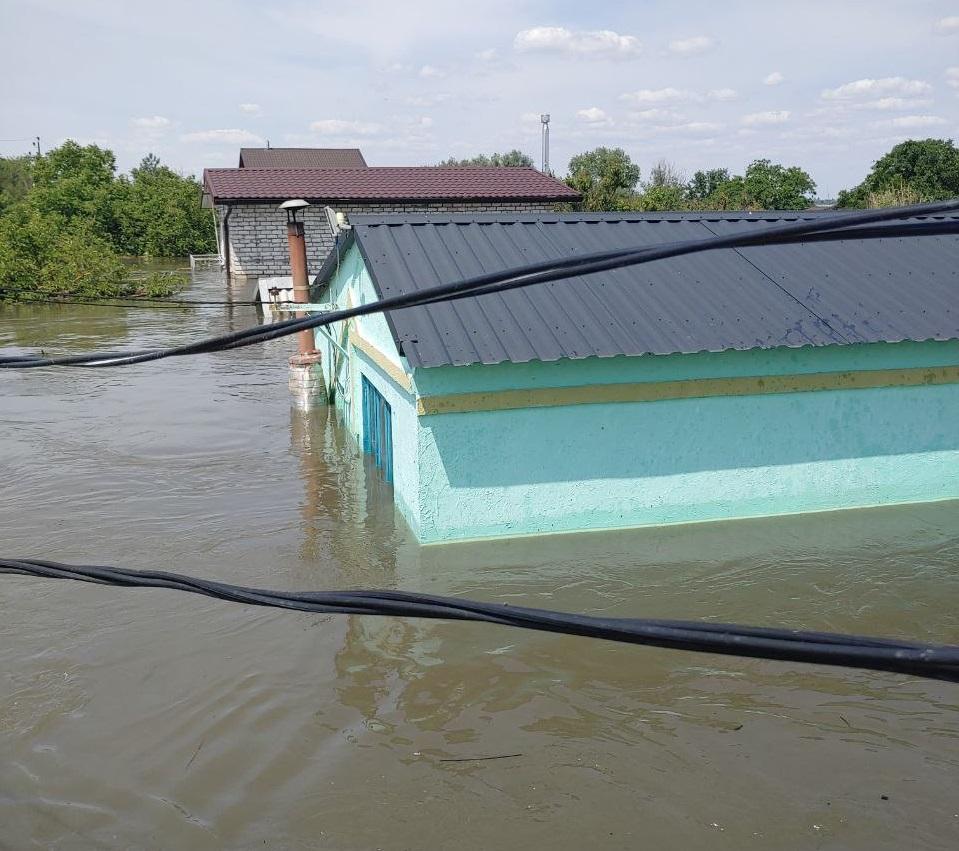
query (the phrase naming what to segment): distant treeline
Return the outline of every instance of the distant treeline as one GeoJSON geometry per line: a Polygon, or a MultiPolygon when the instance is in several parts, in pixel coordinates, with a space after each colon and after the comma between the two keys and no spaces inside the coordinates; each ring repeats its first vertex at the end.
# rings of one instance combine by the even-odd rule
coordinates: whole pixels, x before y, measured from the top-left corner
{"type": "Polygon", "coordinates": [[[114,153],[94,145],[82,146],[70,140],[41,157],[0,158],[0,299],[59,296],[107,297],[140,293],[152,295],[169,294],[180,283],[166,275],[134,280],[122,256],[179,256],[216,251],[212,214],[200,207],[200,185],[193,177],[184,177],[164,165],[151,153],[129,174],[117,175],[114,153]]]}
{"type": "MultiPolygon", "coordinates": [[[[752,161],[740,176],[723,167],[696,171],[690,179],[670,161],[660,160],[650,171],[648,179],[642,182],[640,169],[623,149],[600,147],[574,156],[570,161],[566,183],[583,195],[582,209],[592,211],[641,211],[805,209],[814,204],[816,185],[810,174],[798,166],[785,166],[764,158],[752,161]]],[[[930,139],[903,141],[874,163],[871,171],[857,187],[839,193],[836,207],[884,207],[941,200],[959,196],[959,151],[951,140],[930,139]]],[[[465,159],[451,158],[439,164],[450,166],[533,166],[532,157],[515,149],[503,154],[481,155],[465,159]]]]}

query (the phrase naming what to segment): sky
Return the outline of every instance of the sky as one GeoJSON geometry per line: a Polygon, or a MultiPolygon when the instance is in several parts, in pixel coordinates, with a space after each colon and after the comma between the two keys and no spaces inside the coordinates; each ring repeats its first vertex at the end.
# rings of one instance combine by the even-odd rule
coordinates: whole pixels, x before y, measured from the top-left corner
{"type": "Polygon", "coordinates": [[[735,173],[760,156],[809,170],[823,199],[859,182],[879,156],[904,138],[959,138],[959,4],[956,0],[759,2],[503,0],[417,0],[386,2],[307,0],[152,0],[0,0],[0,79],[4,81],[0,119],[0,156],[25,152],[36,135],[44,150],[69,138],[114,149],[120,170],[130,169],[149,151],[182,172],[199,174],[204,167],[236,166],[240,146],[359,146],[370,165],[432,165],[443,159],[520,148],[540,162],[540,113],[551,114],[551,167],[562,177],[572,155],[601,145],[623,147],[647,176],[652,165],[664,158],[688,175],[701,168],[726,167],[735,173]]]}

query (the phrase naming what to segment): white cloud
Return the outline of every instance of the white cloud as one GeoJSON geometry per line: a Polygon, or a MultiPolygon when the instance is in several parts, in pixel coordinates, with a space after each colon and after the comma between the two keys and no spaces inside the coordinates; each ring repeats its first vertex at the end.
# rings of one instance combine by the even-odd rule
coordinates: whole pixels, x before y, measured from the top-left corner
{"type": "Polygon", "coordinates": [[[945,119],[939,116],[931,115],[910,115],[893,118],[880,123],[883,125],[903,129],[915,129],[941,125],[947,123],[945,119]]]}
{"type": "Polygon", "coordinates": [[[707,99],[719,101],[730,101],[736,99],[738,95],[737,91],[731,88],[721,88],[708,91],[706,95],[707,99]]]}
{"type": "Polygon", "coordinates": [[[857,105],[860,109],[884,111],[890,111],[906,109],[912,109],[927,106],[933,102],[929,99],[910,99],[898,97],[885,97],[878,99],[867,101],[857,105]]]}
{"type": "Polygon", "coordinates": [[[214,129],[187,133],[180,137],[183,142],[206,142],[234,144],[264,144],[262,138],[248,131],[234,128],[235,129],[214,129]]]}
{"type": "Polygon", "coordinates": [[[239,106],[239,110],[244,113],[252,115],[260,115],[261,109],[260,105],[255,103],[241,103],[239,106]]]}
{"type": "Polygon", "coordinates": [[[310,130],[322,136],[373,136],[383,132],[383,126],[377,123],[337,119],[323,119],[314,121],[310,125],[310,130]]]}
{"type": "Polygon", "coordinates": [[[580,118],[590,123],[600,123],[609,122],[609,117],[605,111],[597,107],[592,107],[578,110],[576,114],[580,118]]]}
{"type": "Polygon", "coordinates": [[[477,52],[474,57],[483,62],[496,62],[499,58],[499,51],[495,48],[490,48],[477,52]]]}
{"type": "Polygon", "coordinates": [[[659,124],[670,123],[679,123],[686,120],[685,116],[671,109],[652,108],[631,113],[630,117],[641,122],[651,122],[659,124]]]}
{"type": "Polygon", "coordinates": [[[945,73],[947,85],[954,88],[959,88],[959,66],[947,68],[945,73]]]}
{"type": "Polygon", "coordinates": [[[681,55],[692,55],[704,53],[713,47],[715,43],[713,39],[707,36],[700,35],[682,39],[673,40],[669,42],[669,48],[670,52],[681,55]]]}
{"type": "Polygon", "coordinates": [[[932,88],[928,82],[901,77],[875,78],[866,78],[850,82],[833,89],[827,89],[822,92],[822,98],[829,100],[851,100],[866,96],[894,96],[915,97],[924,95],[930,92],[932,88]]]}
{"type": "Polygon", "coordinates": [[[620,95],[621,100],[642,104],[652,104],[673,103],[700,99],[698,95],[691,91],[669,87],[660,89],[642,89],[620,95]]]}
{"type": "Polygon", "coordinates": [[[738,98],[738,92],[731,88],[719,88],[710,90],[704,94],[696,91],[671,87],[667,87],[660,89],[642,89],[632,92],[623,93],[619,96],[620,100],[642,105],[649,104],[665,104],[686,102],[719,101],[730,101],[738,98]]]}
{"type": "Polygon", "coordinates": [[[685,123],[656,126],[656,129],[661,132],[666,132],[697,135],[714,133],[723,127],[721,123],[694,121],[685,123]]]}
{"type": "Polygon", "coordinates": [[[791,113],[787,110],[773,110],[743,115],[741,121],[745,125],[749,126],[783,124],[789,120],[791,113]]]}
{"type": "Polygon", "coordinates": [[[826,139],[833,139],[837,140],[846,139],[857,135],[860,131],[855,128],[829,125],[816,124],[814,125],[803,125],[793,130],[780,133],[780,139],[811,140],[816,142],[826,139]]]}
{"type": "Polygon", "coordinates": [[[441,78],[445,76],[445,72],[441,69],[431,65],[423,65],[418,72],[420,77],[427,78],[441,78]]]}
{"type": "Polygon", "coordinates": [[[523,52],[533,52],[556,53],[592,58],[607,59],[628,58],[638,55],[642,46],[636,37],[629,35],[623,35],[610,30],[574,31],[563,27],[543,26],[519,31],[514,39],[514,49],[523,52]]]}
{"type": "Polygon", "coordinates": [[[165,129],[171,125],[171,121],[168,118],[158,115],[146,117],[139,117],[131,119],[131,124],[135,127],[142,129],[157,131],[165,129]]]}
{"type": "Polygon", "coordinates": [[[720,123],[704,121],[692,120],[687,116],[673,109],[655,107],[627,114],[629,121],[635,131],[644,134],[671,134],[700,136],[714,133],[724,127],[720,123]]]}
{"type": "Polygon", "coordinates": [[[763,79],[763,83],[768,86],[775,86],[781,84],[785,79],[783,74],[778,71],[773,71],[763,79]]]}
{"type": "Polygon", "coordinates": [[[945,17],[936,22],[935,28],[939,32],[945,34],[959,33],[959,16],[952,16],[948,17],[945,17]]]}

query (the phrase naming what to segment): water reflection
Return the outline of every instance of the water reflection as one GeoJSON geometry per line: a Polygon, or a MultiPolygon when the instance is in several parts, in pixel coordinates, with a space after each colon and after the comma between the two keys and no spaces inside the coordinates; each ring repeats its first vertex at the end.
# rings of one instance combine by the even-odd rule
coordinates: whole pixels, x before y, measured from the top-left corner
{"type": "MultiPolygon", "coordinates": [[[[51,847],[530,847],[801,848],[954,847],[959,838],[955,802],[959,787],[956,687],[887,675],[677,653],[472,624],[381,618],[311,616],[237,606],[165,592],[123,591],[7,577],[0,583],[0,845],[51,847]]],[[[292,340],[120,371],[0,373],[0,527],[6,552],[174,569],[240,583],[284,588],[393,587],[595,613],[713,619],[959,641],[959,504],[951,503],[734,523],[419,547],[394,509],[389,495],[329,409],[292,407],[285,378],[292,340]]],[[[254,308],[238,306],[155,312],[60,307],[0,308],[0,347],[42,343],[60,349],[174,343],[261,322],[254,308]]],[[[193,287],[190,298],[225,298],[225,284],[212,278],[193,287]]]]}

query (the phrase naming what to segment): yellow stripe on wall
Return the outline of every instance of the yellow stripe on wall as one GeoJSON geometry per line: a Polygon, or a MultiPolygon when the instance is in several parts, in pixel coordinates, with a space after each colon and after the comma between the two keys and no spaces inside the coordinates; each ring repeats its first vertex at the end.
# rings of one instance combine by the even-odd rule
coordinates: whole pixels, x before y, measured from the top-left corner
{"type": "Polygon", "coordinates": [[[417,400],[417,411],[419,415],[505,410],[525,408],[628,402],[644,402],[722,396],[740,396],[889,387],[902,387],[959,383],[959,366],[947,366],[802,374],[696,379],[659,382],[644,382],[565,387],[521,389],[452,394],[423,397],[417,400]]]}
{"type": "Polygon", "coordinates": [[[412,384],[410,378],[404,370],[389,360],[371,343],[354,330],[350,335],[349,339],[353,346],[362,352],[391,379],[402,388],[408,392],[412,393],[412,384]]]}

